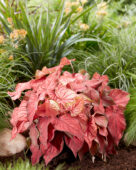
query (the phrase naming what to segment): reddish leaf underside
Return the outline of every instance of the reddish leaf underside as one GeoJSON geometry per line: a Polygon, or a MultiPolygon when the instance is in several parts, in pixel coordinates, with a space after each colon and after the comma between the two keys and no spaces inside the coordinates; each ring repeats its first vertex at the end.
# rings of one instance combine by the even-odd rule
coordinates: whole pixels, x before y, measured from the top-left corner
{"type": "Polygon", "coordinates": [[[106,110],[106,114],[108,118],[108,129],[113,139],[115,144],[118,145],[119,142],[122,136],[125,129],[126,125],[124,117],[124,115],[121,109],[120,109],[116,106],[109,106],[111,107],[107,107],[106,110]]]}

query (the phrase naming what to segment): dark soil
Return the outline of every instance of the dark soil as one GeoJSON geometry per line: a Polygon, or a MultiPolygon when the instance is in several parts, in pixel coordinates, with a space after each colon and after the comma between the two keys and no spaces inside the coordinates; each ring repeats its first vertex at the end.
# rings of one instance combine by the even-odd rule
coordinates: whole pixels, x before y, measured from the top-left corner
{"type": "Polygon", "coordinates": [[[80,162],[78,158],[76,159],[75,159],[70,150],[66,149],[67,151],[68,152],[64,152],[56,158],[50,163],[51,170],[55,170],[55,167],[60,163],[65,163],[66,170],[71,167],[74,170],[136,170],[136,146],[131,146],[127,147],[124,145],[122,145],[118,147],[117,154],[115,155],[113,155],[108,158],[107,157],[107,162],[103,162],[100,158],[96,157],[95,162],[96,163],[92,163],[92,159],[90,154],[88,153],[84,156],[83,160],[80,162]]]}
{"type": "MultiPolygon", "coordinates": [[[[107,162],[103,162],[101,158],[97,157],[96,158],[94,163],[92,163],[92,159],[90,154],[88,153],[84,156],[83,160],[80,162],[78,158],[76,160],[74,157],[72,153],[69,149],[65,147],[64,151],[57,157],[51,161],[50,165],[49,163],[50,170],[55,170],[58,165],[64,163],[65,163],[65,168],[62,170],[69,170],[70,167],[71,169],[72,170],[136,170],[136,146],[132,146],[126,147],[126,146],[122,144],[118,147],[116,155],[113,155],[108,158],[107,157],[107,162]]],[[[10,158],[0,158],[0,161],[4,163],[8,160],[13,160],[13,157],[8,157],[10,158]]],[[[19,153],[21,154],[17,154],[16,157],[14,155],[14,159],[18,159],[18,157],[20,157],[24,158],[23,153],[19,153]]],[[[30,154],[29,152],[27,156],[30,158],[30,154]]]]}

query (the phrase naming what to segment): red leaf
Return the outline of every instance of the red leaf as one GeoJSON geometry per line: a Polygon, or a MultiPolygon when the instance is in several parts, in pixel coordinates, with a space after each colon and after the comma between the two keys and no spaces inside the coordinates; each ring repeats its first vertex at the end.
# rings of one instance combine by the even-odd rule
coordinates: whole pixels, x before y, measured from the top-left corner
{"type": "Polygon", "coordinates": [[[94,119],[96,124],[101,127],[107,127],[108,123],[108,121],[104,114],[95,113],[94,115],[94,119]]]}
{"type": "Polygon", "coordinates": [[[35,74],[36,79],[39,79],[48,74],[54,73],[55,72],[59,70],[61,71],[62,68],[66,65],[70,65],[72,60],[73,62],[74,60],[75,59],[69,60],[65,57],[64,56],[61,60],[59,65],[51,68],[43,67],[42,70],[43,71],[37,70],[35,74]]]}
{"type": "Polygon", "coordinates": [[[108,118],[108,129],[113,139],[115,144],[118,145],[119,141],[121,138],[123,134],[123,132],[125,129],[126,125],[123,112],[116,106],[109,106],[111,107],[107,107],[106,110],[106,114],[108,118]]]}
{"type": "Polygon", "coordinates": [[[103,136],[107,137],[108,134],[107,127],[99,127],[99,133],[102,137],[103,136]]]}
{"type": "Polygon", "coordinates": [[[13,111],[12,116],[10,121],[13,126],[12,134],[12,138],[13,138],[17,135],[16,134],[24,131],[27,130],[30,125],[29,121],[28,120],[27,113],[28,115],[27,111],[27,107],[26,109],[27,105],[27,101],[23,100],[20,105],[20,106],[15,108],[13,111]]]}
{"type": "Polygon", "coordinates": [[[71,61],[75,61],[75,59],[68,60],[66,57],[63,57],[60,62],[61,67],[62,66],[69,65],[71,64],[71,61]]]}
{"type": "Polygon", "coordinates": [[[38,70],[36,70],[35,77],[37,79],[39,79],[46,75],[47,74],[42,71],[38,70]]]}
{"type": "Polygon", "coordinates": [[[122,109],[124,110],[127,104],[130,99],[129,94],[126,92],[119,89],[115,89],[111,90],[111,91],[109,95],[111,96],[115,103],[117,105],[122,109]]]}
{"type": "Polygon", "coordinates": [[[22,91],[26,90],[31,89],[31,81],[23,83],[21,83],[17,84],[16,89],[15,87],[15,92],[8,92],[8,95],[11,95],[9,96],[13,99],[11,100],[15,100],[19,98],[20,98],[22,91]]]}
{"type": "Polygon", "coordinates": [[[62,85],[58,85],[58,88],[57,86],[55,92],[56,96],[56,100],[58,103],[62,103],[63,104],[73,102],[73,99],[78,96],[75,92],[69,89],[62,85]]]}
{"type": "Polygon", "coordinates": [[[84,141],[79,140],[78,138],[74,136],[71,138],[70,138],[67,136],[65,136],[65,142],[67,146],[71,149],[75,157],[77,157],[77,154],[79,150],[80,150],[83,145],[84,141]]]}
{"type": "Polygon", "coordinates": [[[96,140],[95,140],[99,145],[99,152],[103,154],[107,151],[106,150],[107,142],[105,137],[98,134],[96,140]]]}
{"type": "Polygon", "coordinates": [[[54,123],[54,128],[57,130],[69,133],[71,135],[75,136],[80,139],[83,139],[83,133],[79,122],[76,118],[69,116],[71,115],[66,114],[61,116],[58,118],[57,117],[54,123]]]}
{"type": "Polygon", "coordinates": [[[51,117],[47,118],[49,117],[43,117],[45,118],[40,118],[37,126],[39,131],[40,135],[39,137],[41,150],[43,154],[44,154],[44,153],[47,148],[48,133],[48,127],[51,122],[52,122],[52,118],[51,117]]]}
{"type": "Polygon", "coordinates": [[[56,71],[58,72],[55,72],[49,75],[39,88],[37,90],[37,95],[40,96],[40,98],[39,96],[40,100],[44,100],[46,95],[49,95],[50,98],[54,100],[55,99],[51,97],[53,96],[54,98],[55,94],[54,91],[58,83],[58,80],[60,75],[60,71],[56,71]]]}
{"type": "Polygon", "coordinates": [[[102,87],[98,90],[100,90],[102,103],[103,103],[103,106],[107,107],[108,106],[116,104],[115,103],[112,97],[109,95],[110,91],[109,89],[105,89],[108,87],[104,88],[102,87]]]}
{"type": "Polygon", "coordinates": [[[98,151],[98,149],[99,147],[97,142],[95,141],[92,142],[92,147],[90,148],[90,152],[92,156],[96,155],[98,151]]]}
{"type": "Polygon", "coordinates": [[[32,92],[30,95],[29,99],[27,103],[27,112],[28,116],[27,114],[30,123],[32,123],[33,120],[37,110],[38,106],[39,99],[38,98],[36,93],[32,92]]]}
{"type": "Polygon", "coordinates": [[[59,81],[62,85],[66,86],[67,84],[72,82],[76,80],[75,79],[72,74],[66,71],[65,71],[61,77],[60,76],[59,81]]]}
{"type": "Polygon", "coordinates": [[[101,76],[97,73],[95,73],[92,78],[91,80],[86,81],[86,86],[90,89],[91,88],[95,88],[96,89],[101,86],[101,85],[106,86],[108,82],[109,81],[107,76],[105,75],[101,76]]]}
{"type": "Polygon", "coordinates": [[[86,132],[84,138],[86,142],[87,143],[89,148],[91,148],[92,145],[92,141],[96,138],[97,132],[97,127],[95,123],[95,119],[94,121],[93,117],[91,117],[88,123],[87,131],[86,132]]]}
{"type": "Polygon", "coordinates": [[[107,137],[107,141],[108,143],[106,149],[107,154],[116,154],[114,143],[114,141],[110,133],[109,133],[107,137]]]}
{"type": "Polygon", "coordinates": [[[81,161],[85,153],[89,151],[88,145],[85,141],[81,149],[78,153],[78,154],[80,161],[81,161]]]}
{"type": "Polygon", "coordinates": [[[31,144],[30,149],[32,153],[31,162],[32,160],[32,165],[34,165],[39,162],[39,160],[42,155],[41,150],[39,149],[38,140],[37,142],[38,138],[39,133],[38,135],[38,130],[36,129],[35,124],[32,124],[31,128],[30,126],[30,134],[29,132],[31,140],[31,144]]]}
{"type": "Polygon", "coordinates": [[[84,107],[84,100],[80,97],[76,97],[75,100],[75,102],[72,106],[72,108],[70,112],[71,112],[71,116],[73,117],[78,116],[82,111],[83,113],[84,107]]]}
{"type": "Polygon", "coordinates": [[[109,80],[107,75],[102,75],[101,77],[98,73],[94,73],[93,78],[92,76],[93,81],[94,79],[102,81],[103,86],[104,85],[107,85],[109,80]]]}
{"type": "Polygon", "coordinates": [[[45,116],[56,116],[60,114],[59,111],[60,111],[60,107],[59,107],[58,103],[53,100],[46,100],[45,105],[45,116]]]}
{"type": "Polygon", "coordinates": [[[49,143],[48,144],[48,148],[45,153],[44,156],[45,163],[46,165],[55,157],[59,154],[60,154],[63,148],[64,143],[63,138],[63,134],[59,132],[57,132],[55,136],[54,140],[49,143]]]}
{"type": "Polygon", "coordinates": [[[89,91],[86,95],[91,99],[92,99],[93,104],[95,101],[95,103],[99,103],[100,100],[100,96],[98,91],[92,88],[89,88],[89,91]]]}

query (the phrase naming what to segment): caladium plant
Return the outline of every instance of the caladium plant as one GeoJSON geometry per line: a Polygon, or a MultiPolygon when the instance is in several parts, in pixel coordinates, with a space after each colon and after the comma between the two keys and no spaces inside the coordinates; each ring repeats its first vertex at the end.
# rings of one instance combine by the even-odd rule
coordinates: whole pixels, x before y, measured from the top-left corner
{"type": "Polygon", "coordinates": [[[13,126],[12,137],[13,138],[19,133],[21,133],[29,129],[29,133],[31,140],[31,144],[30,149],[32,153],[31,161],[33,165],[39,162],[40,157],[43,155],[46,165],[63,150],[64,143],[71,149],[75,157],[79,156],[80,160],[85,153],[89,151],[94,156],[99,153],[104,159],[107,155],[115,153],[115,146],[117,146],[123,134],[126,125],[123,112],[129,100],[129,95],[127,92],[117,89],[111,89],[108,85],[108,78],[105,74],[101,76],[96,72],[90,80],[88,73],[82,70],[78,73],[72,73],[65,71],[62,74],[62,68],[66,65],[70,65],[73,60],[69,60],[65,57],[61,59],[59,66],[51,68],[43,67],[43,69],[36,72],[35,79],[30,80],[29,82],[19,83],[16,87],[15,92],[7,92],[13,100],[20,98],[22,91],[26,91],[20,105],[13,110],[12,116],[10,121],[13,126]]]}

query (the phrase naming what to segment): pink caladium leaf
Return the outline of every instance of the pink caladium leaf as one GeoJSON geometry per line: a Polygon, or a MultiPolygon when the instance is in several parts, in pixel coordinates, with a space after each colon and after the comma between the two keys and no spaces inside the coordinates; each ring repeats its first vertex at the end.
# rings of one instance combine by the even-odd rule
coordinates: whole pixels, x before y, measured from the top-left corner
{"type": "Polygon", "coordinates": [[[27,112],[28,116],[27,114],[29,122],[32,123],[33,120],[37,109],[38,107],[39,100],[37,94],[33,92],[32,94],[31,92],[29,99],[27,103],[27,112]]]}
{"type": "Polygon", "coordinates": [[[129,100],[130,100],[129,94],[126,92],[119,89],[115,89],[111,90],[111,91],[109,95],[114,101],[118,107],[124,110],[126,106],[127,105],[129,100]]]}
{"type": "Polygon", "coordinates": [[[97,125],[100,127],[107,127],[108,123],[108,120],[104,114],[96,113],[95,113],[93,117],[94,117],[95,123],[97,125]]]}
{"type": "Polygon", "coordinates": [[[99,147],[98,148],[99,152],[103,154],[105,153],[107,145],[107,141],[106,141],[105,137],[98,134],[96,140],[95,140],[98,144],[99,147]]]}
{"type": "Polygon", "coordinates": [[[119,142],[122,136],[126,126],[126,121],[125,123],[124,115],[121,109],[118,108],[118,106],[109,106],[111,107],[107,107],[106,110],[106,114],[108,118],[108,129],[113,139],[115,144],[118,145],[119,142]]]}
{"type": "Polygon", "coordinates": [[[31,143],[30,149],[32,153],[32,155],[31,160],[33,165],[34,165],[39,162],[39,160],[42,155],[42,153],[40,149],[38,144],[38,140],[39,134],[37,129],[35,125],[36,124],[32,124],[30,128],[30,132],[29,135],[30,133],[31,143]]]}
{"type": "Polygon", "coordinates": [[[65,136],[65,142],[67,146],[71,149],[75,157],[77,157],[77,154],[78,152],[82,147],[84,143],[84,141],[83,140],[79,140],[78,138],[74,136],[70,138],[71,137],[65,136]]]}
{"type": "Polygon", "coordinates": [[[63,133],[57,132],[55,135],[54,139],[49,144],[48,142],[48,147],[46,151],[45,150],[44,158],[46,166],[54,157],[55,157],[60,154],[63,148],[64,143],[63,138],[63,133]]]}
{"type": "Polygon", "coordinates": [[[78,119],[72,117],[68,114],[64,114],[66,115],[61,116],[54,121],[54,126],[56,130],[66,132],[72,135],[73,136],[75,136],[79,138],[79,139],[83,139],[83,135],[84,135],[83,133],[79,122],[78,119]]]}
{"type": "Polygon", "coordinates": [[[61,77],[59,79],[59,83],[60,83],[65,86],[70,83],[75,81],[75,80],[74,76],[70,73],[66,71],[65,71],[61,77]]]}
{"type": "Polygon", "coordinates": [[[19,83],[16,87],[15,92],[8,92],[8,95],[11,96],[12,100],[16,100],[16,99],[20,98],[22,92],[25,90],[31,89],[31,81],[24,83],[19,83]]]}
{"type": "Polygon", "coordinates": [[[81,149],[79,150],[78,155],[80,160],[82,160],[85,153],[86,153],[90,150],[89,149],[88,145],[85,141],[81,149]]]}
{"type": "Polygon", "coordinates": [[[74,98],[78,96],[76,93],[77,92],[72,91],[74,90],[69,89],[64,86],[60,84],[60,86],[59,84],[57,88],[56,86],[55,93],[56,97],[56,101],[59,103],[66,104],[64,103],[69,103],[73,102],[74,98]]]}
{"type": "Polygon", "coordinates": [[[40,147],[43,154],[44,154],[45,150],[47,149],[48,135],[48,127],[51,122],[52,122],[52,118],[50,117],[43,117],[45,118],[41,118],[39,119],[37,127],[39,131],[39,135],[40,147]]]}
{"type": "Polygon", "coordinates": [[[106,149],[106,153],[109,154],[116,154],[115,146],[114,141],[110,133],[108,133],[107,140],[107,144],[108,142],[106,149]]]}
{"type": "Polygon", "coordinates": [[[13,126],[12,137],[12,139],[16,137],[17,133],[23,132],[28,129],[28,128],[30,125],[27,115],[28,114],[27,111],[27,101],[23,100],[22,101],[20,105],[20,106],[15,108],[12,114],[12,117],[10,121],[13,126]]]}
{"type": "Polygon", "coordinates": [[[115,153],[115,145],[117,145],[123,134],[126,125],[123,112],[129,100],[128,93],[118,89],[111,89],[108,85],[108,77],[105,75],[100,75],[96,72],[91,79],[86,71],[81,69],[79,73],[70,73],[66,71],[62,72],[62,68],[66,65],[70,65],[73,60],[69,60],[65,57],[61,59],[61,60],[59,65],[51,68],[43,67],[43,69],[37,71],[35,77],[37,78],[25,83],[19,83],[16,87],[15,92],[8,92],[12,99],[15,100],[20,98],[23,91],[25,91],[23,98],[19,106],[14,109],[10,121],[13,127],[12,134],[12,139],[19,133],[21,133],[29,129],[30,131],[31,144],[30,149],[32,153],[31,161],[33,165],[39,162],[40,157],[43,155],[46,165],[63,150],[64,142],[72,151],[75,156],[81,159],[85,153],[89,151],[94,156],[95,154],[102,155],[104,159],[106,155],[115,153]]]}
{"type": "Polygon", "coordinates": [[[97,127],[95,123],[95,121],[93,117],[92,116],[88,122],[87,129],[87,130],[84,137],[87,144],[88,144],[88,145],[90,149],[92,145],[92,141],[96,138],[97,134],[97,127]]]}
{"type": "Polygon", "coordinates": [[[35,75],[36,79],[39,79],[46,75],[53,73],[61,69],[66,65],[70,65],[72,60],[73,62],[74,60],[75,59],[69,60],[65,57],[64,56],[61,60],[59,65],[51,68],[43,67],[42,71],[38,70],[37,70],[35,75]]]}

